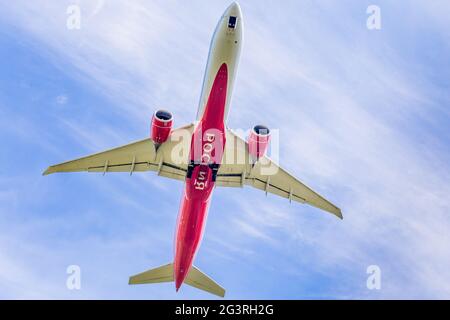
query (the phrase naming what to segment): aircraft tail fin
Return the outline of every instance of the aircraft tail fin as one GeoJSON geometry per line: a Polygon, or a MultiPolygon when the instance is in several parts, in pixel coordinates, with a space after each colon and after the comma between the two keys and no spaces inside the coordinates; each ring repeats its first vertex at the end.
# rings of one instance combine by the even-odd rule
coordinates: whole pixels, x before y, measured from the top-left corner
{"type": "MultiPolygon", "coordinates": [[[[165,282],[174,282],[173,262],[141,273],[130,277],[129,282],[130,285],[139,284],[160,283],[165,282]]],[[[189,285],[196,288],[213,294],[224,298],[225,293],[225,289],[220,286],[213,280],[194,266],[192,266],[184,282],[189,285]]]]}

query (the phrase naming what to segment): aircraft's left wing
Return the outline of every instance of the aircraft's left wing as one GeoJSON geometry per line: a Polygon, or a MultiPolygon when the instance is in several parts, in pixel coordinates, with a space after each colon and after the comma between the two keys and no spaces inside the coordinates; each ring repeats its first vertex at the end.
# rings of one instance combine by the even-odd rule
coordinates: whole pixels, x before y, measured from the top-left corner
{"type": "Polygon", "coordinates": [[[42,174],[46,175],[59,172],[79,172],[81,171],[105,173],[110,172],[128,172],[130,173],[142,171],[156,171],[159,175],[180,180],[184,180],[186,175],[190,142],[191,137],[194,125],[192,124],[172,131],[168,140],[157,149],[150,138],[145,139],[112,149],[77,159],[51,166],[42,174]]]}
{"type": "Polygon", "coordinates": [[[249,185],[266,192],[280,196],[294,201],[311,205],[331,213],[342,219],[342,214],[340,209],[336,206],[273,162],[271,159],[265,156],[253,165],[250,159],[247,143],[242,139],[227,128],[226,145],[222,163],[218,172],[216,179],[216,185],[220,186],[235,187],[242,187],[245,185],[249,185]]]}

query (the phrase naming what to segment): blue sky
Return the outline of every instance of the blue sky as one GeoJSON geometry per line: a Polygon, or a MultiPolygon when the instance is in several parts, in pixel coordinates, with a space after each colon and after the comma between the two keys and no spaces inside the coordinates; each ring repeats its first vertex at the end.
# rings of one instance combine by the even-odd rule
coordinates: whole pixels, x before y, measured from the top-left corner
{"type": "MultiPolygon", "coordinates": [[[[232,128],[246,129],[259,122],[281,130],[280,164],[343,208],[344,221],[313,208],[288,202],[249,188],[215,190],[205,235],[195,264],[227,289],[227,298],[340,298],[450,298],[450,170],[449,88],[450,84],[450,6],[447,1],[303,1],[242,1],[245,40],[228,125],[232,128]],[[366,29],[366,8],[372,4],[381,7],[382,30],[366,29]],[[382,273],[381,290],[366,289],[366,267],[378,264],[382,273]]],[[[0,16],[0,144],[0,298],[102,298],[169,299],[214,297],[186,286],[176,295],[173,284],[127,286],[128,276],[171,261],[176,218],[183,184],[149,174],[71,174],[40,176],[47,166],[148,136],[151,113],[160,106],[174,112],[176,127],[194,120],[213,27],[230,1],[191,1],[189,6],[180,1],[2,1],[0,16]],[[67,5],[78,3],[82,11],[80,31],[66,29],[67,5]],[[82,267],[81,290],[66,289],[66,267],[74,264],[82,267]]]]}

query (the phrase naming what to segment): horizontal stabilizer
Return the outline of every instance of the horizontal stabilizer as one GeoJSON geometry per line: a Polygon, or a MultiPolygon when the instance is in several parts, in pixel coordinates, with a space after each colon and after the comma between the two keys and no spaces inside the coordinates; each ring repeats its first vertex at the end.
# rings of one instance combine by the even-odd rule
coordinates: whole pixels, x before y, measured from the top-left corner
{"type": "Polygon", "coordinates": [[[223,297],[225,296],[225,289],[219,285],[213,280],[194,266],[192,266],[186,278],[185,283],[191,286],[211,293],[218,296],[223,297]]]}
{"type": "MultiPolygon", "coordinates": [[[[129,282],[130,285],[139,284],[160,283],[167,282],[174,282],[173,262],[144,272],[130,277],[129,282]]],[[[206,291],[215,295],[222,297],[224,297],[225,293],[225,289],[220,286],[213,280],[194,266],[192,266],[185,280],[185,283],[191,286],[201,290],[206,291]]]]}
{"type": "Polygon", "coordinates": [[[129,280],[129,284],[142,284],[155,283],[170,282],[174,281],[173,270],[173,265],[172,263],[164,265],[144,272],[130,277],[129,280]]]}

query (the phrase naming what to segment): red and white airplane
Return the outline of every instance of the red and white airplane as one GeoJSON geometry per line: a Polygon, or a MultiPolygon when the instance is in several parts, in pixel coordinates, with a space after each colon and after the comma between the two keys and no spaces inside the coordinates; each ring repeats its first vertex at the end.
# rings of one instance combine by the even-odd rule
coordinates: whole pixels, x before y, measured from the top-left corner
{"type": "Polygon", "coordinates": [[[166,282],[174,281],[177,292],[183,283],[223,297],[226,293],[223,288],[192,264],[201,241],[213,189],[217,186],[232,187],[241,187],[248,185],[279,196],[302,203],[306,203],[331,213],[342,219],[341,210],[281,168],[265,155],[271,133],[267,127],[260,125],[253,127],[246,141],[242,139],[226,127],[225,123],[229,109],[242,44],[243,22],[240,6],[234,2],[226,10],[218,22],[212,40],[203,85],[196,122],[177,129],[172,129],[173,116],[169,111],[159,110],[154,113],[151,124],[151,137],[113,149],[49,167],[43,174],[84,171],[93,172],[129,172],[156,171],[157,175],[184,181],[185,186],[176,229],[175,254],[173,262],[130,277],[129,284],[140,284],[166,282]]]}

